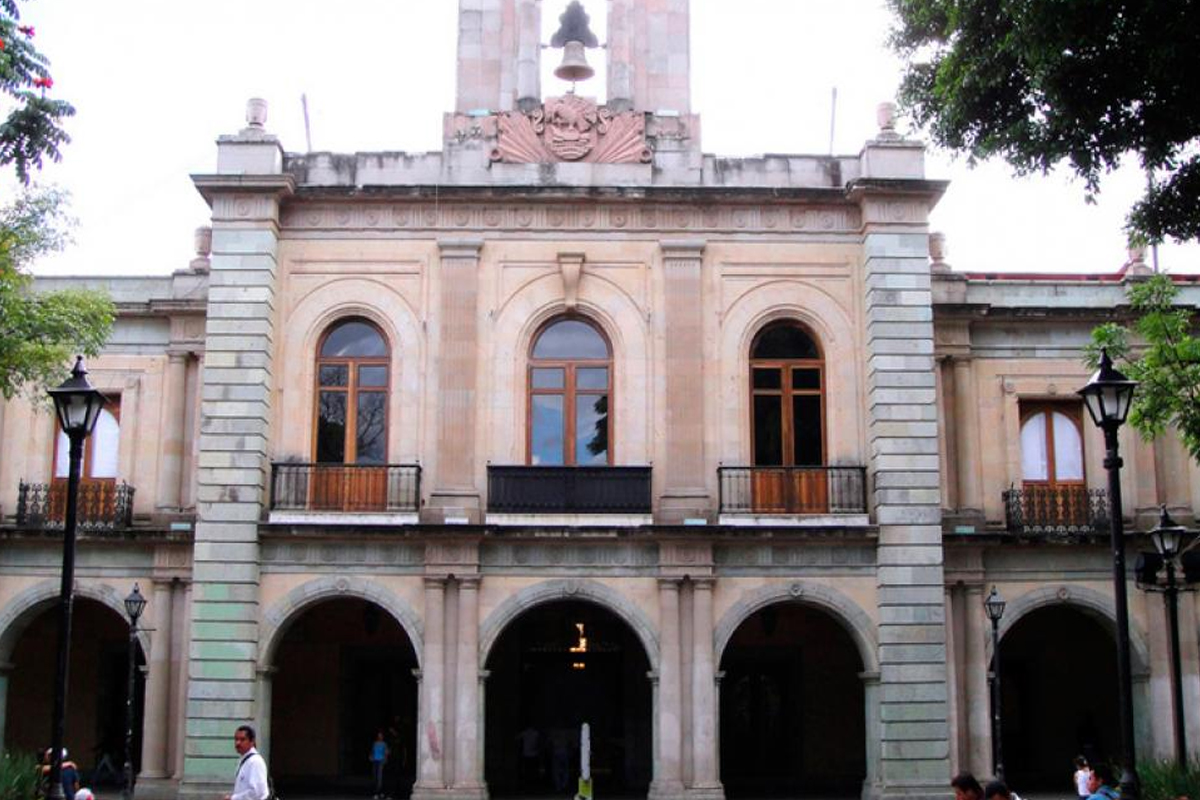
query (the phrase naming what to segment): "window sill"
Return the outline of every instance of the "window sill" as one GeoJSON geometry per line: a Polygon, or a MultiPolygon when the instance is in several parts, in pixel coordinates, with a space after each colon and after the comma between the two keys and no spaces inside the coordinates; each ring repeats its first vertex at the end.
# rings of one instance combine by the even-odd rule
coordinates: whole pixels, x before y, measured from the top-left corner
{"type": "Polygon", "coordinates": [[[867,514],[859,513],[833,514],[726,514],[719,515],[718,524],[731,526],[754,527],[778,527],[782,526],[799,527],[869,527],[871,523],[867,514]]]}

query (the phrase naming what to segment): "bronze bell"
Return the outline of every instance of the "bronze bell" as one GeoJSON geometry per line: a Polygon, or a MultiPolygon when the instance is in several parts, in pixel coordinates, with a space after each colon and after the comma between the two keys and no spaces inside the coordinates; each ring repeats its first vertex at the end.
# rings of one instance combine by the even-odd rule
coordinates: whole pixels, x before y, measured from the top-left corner
{"type": "Polygon", "coordinates": [[[555,76],[565,81],[575,82],[591,78],[596,72],[587,62],[584,42],[573,40],[565,43],[562,63],[554,71],[555,76]]]}

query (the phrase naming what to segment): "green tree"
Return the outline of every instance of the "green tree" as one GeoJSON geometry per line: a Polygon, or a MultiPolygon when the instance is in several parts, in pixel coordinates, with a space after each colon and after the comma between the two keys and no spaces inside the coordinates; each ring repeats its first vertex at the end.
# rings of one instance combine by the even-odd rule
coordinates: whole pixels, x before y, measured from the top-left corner
{"type": "Polygon", "coordinates": [[[1131,328],[1115,323],[1107,323],[1093,330],[1092,341],[1087,350],[1087,363],[1094,368],[1098,362],[1100,349],[1105,347],[1114,361],[1123,362],[1119,368],[1130,378],[1139,382],[1129,416],[1130,423],[1148,440],[1160,435],[1169,427],[1177,428],[1192,458],[1200,463],[1200,338],[1194,332],[1195,309],[1175,305],[1179,289],[1168,275],[1160,274],[1130,286],[1128,295],[1136,320],[1131,328]]]}
{"type": "Polygon", "coordinates": [[[57,190],[34,187],[26,190],[13,201],[0,209],[0,394],[9,399],[25,388],[30,396],[43,395],[44,390],[61,382],[66,374],[66,365],[73,353],[97,354],[107,338],[114,318],[114,308],[110,299],[102,293],[81,289],[71,289],[49,293],[34,293],[27,267],[37,257],[59,249],[68,241],[66,231],[70,223],[65,213],[64,195],[57,190]]]}
{"type": "Polygon", "coordinates": [[[1127,225],[1132,238],[1156,242],[1168,237],[1182,241],[1200,238],[1200,104],[1195,101],[1195,76],[1200,73],[1200,3],[1174,0],[889,0],[896,17],[890,43],[907,62],[899,93],[901,104],[938,145],[967,154],[972,160],[1001,155],[1020,174],[1044,172],[1065,161],[1085,183],[1089,198],[1099,190],[1101,176],[1115,168],[1126,154],[1134,153],[1157,180],[1130,212],[1127,225]]]}

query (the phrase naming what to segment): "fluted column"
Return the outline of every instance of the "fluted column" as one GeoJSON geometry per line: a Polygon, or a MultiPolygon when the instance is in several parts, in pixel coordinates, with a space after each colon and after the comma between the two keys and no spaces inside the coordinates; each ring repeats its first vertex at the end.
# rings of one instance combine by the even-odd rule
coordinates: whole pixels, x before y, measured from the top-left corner
{"type": "Polygon", "coordinates": [[[693,782],[692,789],[718,796],[722,794],[718,777],[716,743],[716,710],[715,671],[713,660],[713,594],[714,578],[700,578],[693,581],[693,678],[692,682],[693,782]]]}
{"type": "Polygon", "coordinates": [[[979,435],[977,408],[977,398],[971,361],[964,358],[955,358],[953,362],[955,397],[955,436],[957,456],[956,466],[958,491],[957,506],[960,512],[982,512],[983,507],[980,488],[979,435]]]}
{"type": "Polygon", "coordinates": [[[173,614],[173,587],[170,581],[154,581],[151,603],[154,619],[147,679],[145,689],[145,706],[143,715],[142,760],[141,777],[146,778],[163,778],[168,776],[167,749],[169,743],[168,730],[170,719],[170,689],[172,681],[170,652],[173,614]]]}
{"type": "Polygon", "coordinates": [[[983,586],[966,586],[964,612],[965,622],[965,674],[968,715],[968,763],[963,767],[978,775],[987,775],[991,773],[991,741],[990,698],[987,679],[989,667],[987,653],[987,642],[990,632],[986,630],[983,602],[983,586]]]}
{"type": "Polygon", "coordinates": [[[682,790],[681,767],[681,722],[680,718],[681,690],[679,587],[679,579],[661,578],[659,583],[660,627],[660,652],[657,682],[657,712],[655,716],[657,727],[655,769],[650,790],[651,797],[667,797],[676,795],[682,790]]]}
{"type": "Polygon", "coordinates": [[[187,352],[169,352],[165,381],[165,399],[162,405],[162,414],[160,422],[160,459],[157,480],[157,505],[160,511],[178,511],[181,507],[181,497],[185,432],[187,373],[187,352]]]}
{"type": "Polygon", "coordinates": [[[472,576],[458,579],[458,625],[456,691],[456,738],[454,787],[461,793],[464,789],[474,795],[480,794],[483,787],[481,764],[478,758],[481,727],[481,706],[479,700],[479,629],[478,610],[479,578],[472,576]]]}
{"type": "Polygon", "coordinates": [[[423,658],[421,673],[418,742],[417,782],[414,791],[415,797],[423,791],[434,792],[445,788],[442,757],[444,698],[444,602],[445,578],[426,576],[425,581],[425,608],[423,658]]]}

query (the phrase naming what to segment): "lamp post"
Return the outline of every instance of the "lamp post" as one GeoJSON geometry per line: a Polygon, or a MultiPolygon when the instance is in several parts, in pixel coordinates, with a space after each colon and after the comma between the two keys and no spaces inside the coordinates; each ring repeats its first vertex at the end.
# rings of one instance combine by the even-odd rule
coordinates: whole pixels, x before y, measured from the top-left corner
{"type": "Polygon", "coordinates": [[[1157,527],[1150,531],[1150,537],[1166,568],[1166,586],[1162,589],[1167,606],[1171,640],[1172,678],[1176,756],[1180,769],[1186,770],[1188,759],[1182,689],[1181,654],[1178,615],[1178,597],[1179,587],[1176,580],[1176,561],[1183,549],[1186,540],[1189,536],[1188,531],[1174,522],[1167,512],[1165,505],[1160,508],[1160,519],[1157,527]]]}
{"type": "Polygon", "coordinates": [[[130,621],[128,652],[128,675],[126,705],[126,724],[123,800],[132,800],[134,775],[133,768],[133,743],[134,703],[137,633],[137,622],[143,611],[147,602],[136,583],[133,590],[124,600],[125,609],[130,621]]]}
{"type": "Polygon", "coordinates": [[[88,379],[81,355],[77,360],[70,377],[55,389],[49,390],[60,426],[69,441],[69,468],[64,522],[63,555],[59,607],[59,620],[51,740],[51,765],[48,792],[49,800],[63,800],[61,776],[73,598],[77,502],[84,443],[93,430],[104,403],[104,396],[92,387],[88,379]]]}
{"type": "Polygon", "coordinates": [[[993,773],[997,780],[1004,780],[1004,772],[1002,752],[1001,713],[1001,692],[1000,655],[998,629],[1000,621],[1005,611],[1006,603],[994,585],[984,604],[984,608],[992,627],[992,665],[991,684],[993,773]]]}
{"type": "Polygon", "coordinates": [[[1125,548],[1119,471],[1123,463],[1119,454],[1118,431],[1126,419],[1137,384],[1115,369],[1105,348],[1102,353],[1098,370],[1078,393],[1083,399],[1093,421],[1103,432],[1106,449],[1104,466],[1107,471],[1110,508],[1110,531],[1113,566],[1113,586],[1117,633],[1118,674],[1123,771],[1120,779],[1122,800],[1140,800],[1140,787],[1136,769],[1132,697],[1129,624],[1126,581],[1125,548]]]}

